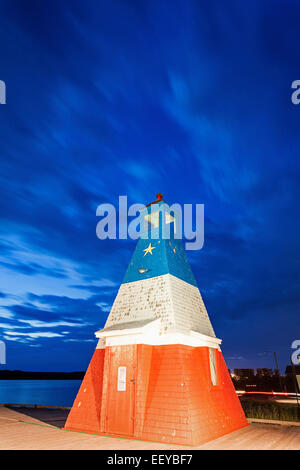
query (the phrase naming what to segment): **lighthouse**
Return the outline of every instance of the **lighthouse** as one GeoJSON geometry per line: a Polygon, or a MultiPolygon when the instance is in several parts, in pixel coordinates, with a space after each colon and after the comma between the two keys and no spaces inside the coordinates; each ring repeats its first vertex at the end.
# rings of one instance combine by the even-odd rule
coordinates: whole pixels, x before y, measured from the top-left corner
{"type": "Polygon", "coordinates": [[[95,333],[98,343],[65,425],[65,429],[84,432],[184,445],[198,445],[244,427],[248,424],[236,393],[221,351],[221,339],[217,338],[183,247],[182,240],[176,236],[176,218],[159,193],[156,200],[141,209],[141,217],[146,223],[141,225],[141,235],[103,329],[95,333]]]}

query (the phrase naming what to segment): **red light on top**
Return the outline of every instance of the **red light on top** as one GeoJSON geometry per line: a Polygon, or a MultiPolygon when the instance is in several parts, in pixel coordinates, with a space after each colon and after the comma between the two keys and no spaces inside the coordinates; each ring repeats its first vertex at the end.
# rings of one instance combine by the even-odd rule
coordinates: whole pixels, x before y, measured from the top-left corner
{"type": "Polygon", "coordinates": [[[146,205],[145,207],[148,207],[152,205],[152,204],[156,204],[160,202],[161,201],[163,201],[163,195],[161,193],[157,193],[156,196],[156,200],[146,205]]]}

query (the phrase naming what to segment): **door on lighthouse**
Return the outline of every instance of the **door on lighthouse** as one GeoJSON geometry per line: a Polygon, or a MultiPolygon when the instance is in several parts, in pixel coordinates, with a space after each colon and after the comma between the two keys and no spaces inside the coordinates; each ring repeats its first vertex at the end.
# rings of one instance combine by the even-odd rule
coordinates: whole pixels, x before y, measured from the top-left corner
{"type": "Polygon", "coordinates": [[[122,346],[114,346],[110,348],[110,361],[108,378],[108,397],[106,415],[106,432],[111,433],[129,435],[133,435],[134,421],[134,409],[135,383],[136,345],[122,346]]]}

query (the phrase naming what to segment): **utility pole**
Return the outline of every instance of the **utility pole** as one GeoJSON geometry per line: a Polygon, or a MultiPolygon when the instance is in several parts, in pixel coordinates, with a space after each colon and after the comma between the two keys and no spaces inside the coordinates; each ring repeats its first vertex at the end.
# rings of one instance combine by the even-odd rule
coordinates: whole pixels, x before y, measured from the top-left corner
{"type": "Polygon", "coordinates": [[[275,351],[274,352],[272,351],[265,351],[265,354],[270,353],[274,354],[275,363],[276,367],[277,372],[278,370],[279,376],[279,381],[281,392],[283,391],[282,383],[281,381],[280,368],[279,370],[277,355],[275,351]]]}

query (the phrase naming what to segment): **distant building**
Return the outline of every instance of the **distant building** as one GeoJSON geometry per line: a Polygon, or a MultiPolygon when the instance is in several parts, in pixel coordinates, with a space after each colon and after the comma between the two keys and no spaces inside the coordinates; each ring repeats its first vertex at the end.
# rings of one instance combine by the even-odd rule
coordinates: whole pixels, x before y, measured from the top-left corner
{"type": "Polygon", "coordinates": [[[253,378],[255,374],[254,373],[254,369],[234,369],[234,375],[239,378],[253,378]]]}
{"type": "Polygon", "coordinates": [[[273,374],[273,369],[265,368],[259,368],[257,369],[256,370],[256,375],[259,377],[271,377],[275,374],[273,374]]]}
{"type": "Polygon", "coordinates": [[[293,366],[289,365],[287,366],[286,367],[286,371],[285,369],[286,376],[291,376],[295,373],[296,375],[300,375],[300,365],[296,365],[292,367],[293,366]]]}
{"type": "Polygon", "coordinates": [[[287,366],[285,371],[287,379],[291,381],[294,384],[295,379],[298,387],[298,390],[296,391],[300,392],[300,365],[296,365],[292,366],[291,365],[287,366]]]}

